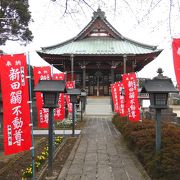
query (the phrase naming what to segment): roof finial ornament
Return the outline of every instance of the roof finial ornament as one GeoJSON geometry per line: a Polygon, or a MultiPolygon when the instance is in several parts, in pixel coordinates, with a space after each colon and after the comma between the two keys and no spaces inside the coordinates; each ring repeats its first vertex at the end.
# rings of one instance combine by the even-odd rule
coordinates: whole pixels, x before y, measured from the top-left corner
{"type": "Polygon", "coordinates": [[[100,9],[100,5],[99,4],[97,11],[95,11],[94,10],[92,19],[97,19],[95,18],[99,17],[103,19],[107,18],[105,16],[105,12],[100,9]]]}
{"type": "Polygon", "coordinates": [[[168,77],[163,75],[164,70],[163,72],[162,68],[158,68],[157,73],[159,74],[157,76],[152,79],[168,79],[168,77]]]}
{"type": "Polygon", "coordinates": [[[162,68],[158,68],[157,72],[159,76],[160,76],[164,75],[162,74],[163,72],[162,68]]]}

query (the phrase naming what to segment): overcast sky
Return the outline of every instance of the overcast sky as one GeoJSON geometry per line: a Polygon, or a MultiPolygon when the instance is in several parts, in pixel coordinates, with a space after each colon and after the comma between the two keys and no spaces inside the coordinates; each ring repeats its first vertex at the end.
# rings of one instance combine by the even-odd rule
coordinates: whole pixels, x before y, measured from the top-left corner
{"type": "Polygon", "coordinates": [[[88,24],[91,19],[93,11],[100,7],[105,13],[107,19],[117,30],[120,33],[124,36],[142,43],[153,45],[157,45],[159,49],[164,49],[160,56],[148,65],[140,72],[138,73],[138,77],[152,77],[156,76],[156,71],[160,66],[164,71],[164,75],[171,77],[174,82],[175,80],[171,46],[172,38],[180,38],[180,0],[114,0],[89,0],[87,1],[91,7],[84,4],[76,5],[73,0],[69,0],[67,12],[73,11],[73,13],[64,15],[65,7],[65,0],[29,0],[30,9],[34,22],[31,23],[30,28],[33,31],[34,39],[27,47],[23,47],[18,44],[10,42],[7,43],[3,50],[8,53],[20,53],[29,51],[31,55],[30,56],[31,64],[37,66],[42,65],[42,60],[35,52],[35,50],[39,50],[40,48],[60,43],[75,36],[88,24]]]}

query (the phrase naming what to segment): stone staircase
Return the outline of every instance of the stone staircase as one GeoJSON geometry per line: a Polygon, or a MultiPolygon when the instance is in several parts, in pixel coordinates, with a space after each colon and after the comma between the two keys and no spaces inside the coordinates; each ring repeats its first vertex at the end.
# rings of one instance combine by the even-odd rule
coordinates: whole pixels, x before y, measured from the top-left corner
{"type": "Polygon", "coordinates": [[[110,98],[109,96],[102,96],[96,97],[92,96],[91,98],[91,96],[87,98],[87,101],[85,113],[86,116],[90,115],[91,116],[111,116],[113,115],[111,107],[110,98]]]}

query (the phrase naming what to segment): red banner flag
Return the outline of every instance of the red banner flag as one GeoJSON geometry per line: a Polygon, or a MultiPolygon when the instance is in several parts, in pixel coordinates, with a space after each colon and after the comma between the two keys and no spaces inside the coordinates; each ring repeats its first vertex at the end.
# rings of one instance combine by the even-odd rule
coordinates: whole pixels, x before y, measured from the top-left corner
{"type": "Polygon", "coordinates": [[[114,112],[118,113],[119,111],[119,105],[118,96],[118,92],[116,91],[118,91],[117,87],[118,87],[116,83],[112,84],[111,85],[111,90],[112,98],[114,106],[114,112]]]}
{"type": "MultiPolygon", "coordinates": [[[[58,103],[59,107],[54,110],[54,120],[64,120],[65,116],[65,106],[64,97],[64,93],[60,93],[59,95],[59,99],[58,103]]],[[[53,74],[53,78],[56,80],[64,80],[64,73],[60,73],[56,74],[53,74]]]]}
{"type": "Polygon", "coordinates": [[[65,80],[65,76],[64,73],[57,73],[53,74],[54,81],[55,80],[65,80]]]}
{"type": "Polygon", "coordinates": [[[23,54],[12,55],[2,55],[0,59],[1,84],[2,91],[3,109],[4,129],[3,127],[4,137],[4,151],[5,155],[17,153],[22,151],[29,150],[32,145],[32,141],[30,123],[30,107],[28,103],[29,99],[29,93],[27,75],[28,75],[27,71],[26,56],[23,54]]]}
{"type": "Polygon", "coordinates": [[[174,67],[176,78],[177,83],[179,91],[180,89],[180,39],[173,39],[172,45],[173,57],[174,67]]]}
{"type": "Polygon", "coordinates": [[[126,105],[128,110],[128,114],[129,120],[134,121],[139,121],[140,119],[140,113],[138,97],[138,89],[137,85],[136,74],[134,73],[131,73],[127,74],[123,74],[123,83],[125,90],[125,97],[126,105]]]}
{"type": "MultiPolygon", "coordinates": [[[[68,95],[66,95],[66,101],[68,108],[68,112],[71,113],[72,113],[72,103],[70,103],[70,96],[68,95]]],[[[67,81],[66,84],[66,89],[70,89],[75,88],[75,81],[67,81]]]]}
{"type": "Polygon", "coordinates": [[[127,109],[125,107],[125,98],[123,93],[124,87],[122,82],[116,82],[117,90],[118,100],[119,112],[117,112],[121,115],[119,116],[127,116],[127,109]]]}
{"type": "MultiPolygon", "coordinates": [[[[38,116],[38,127],[41,128],[46,128],[48,127],[49,115],[49,109],[47,108],[43,108],[43,99],[42,95],[43,96],[41,92],[36,92],[36,101],[38,116]]],[[[51,78],[51,68],[50,66],[46,66],[44,67],[34,67],[34,85],[36,86],[39,80],[50,80],[51,78]]]]}
{"type": "Polygon", "coordinates": [[[119,113],[119,115],[124,116],[128,115],[127,114],[127,111],[125,107],[125,99],[123,93],[122,95],[122,91],[124,88],[123,83],[121,82],[116,82],[113,84],[111,84],[111,91],[114,107],[114,112],[119,113]]]}

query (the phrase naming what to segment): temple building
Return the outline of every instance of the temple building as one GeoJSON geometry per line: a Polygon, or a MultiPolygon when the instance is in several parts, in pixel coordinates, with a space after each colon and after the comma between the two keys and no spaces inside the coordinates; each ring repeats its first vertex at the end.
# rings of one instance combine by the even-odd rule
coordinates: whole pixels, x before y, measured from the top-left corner
{"type": "Polygon", "coordinates": [[[36,52],[44,59],[44,60],[58,69],[63,72],[66,72],[66,80],[76,80],[76,87],[85,89],[90,96],[105,96],[110,94],[110,84],[116,81],[121,80],[121,76],[123,73],[138,72],[145,66],[156,58],[160,54],[162,50],[158,50],[156,46],[152,46],[134,41],[121,35],[107,20],[103,11],[99,7],[98,10],[93,13],[92,19],[84,29],[75,37],[71,39],[56,45],[48,47],[43,47],[42,50],[36,52]]]}

